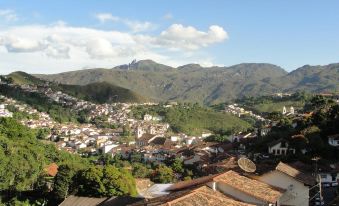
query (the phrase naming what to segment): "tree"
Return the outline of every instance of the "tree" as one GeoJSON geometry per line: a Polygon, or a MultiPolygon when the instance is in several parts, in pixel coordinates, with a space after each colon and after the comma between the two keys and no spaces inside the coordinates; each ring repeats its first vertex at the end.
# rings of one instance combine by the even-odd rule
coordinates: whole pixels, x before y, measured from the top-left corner
{"type": "Polygon", "coordinates": [[[71,183],[72,183],[72,178],[74,177],[75,173],[75,171],[69,166],[71,165],[60,165],[58,169],[58,172],[56,176],[55,177],[54,182],[53,193],[56,199],[58,200],[62,200],[66,198],[68,196],[71,183]]]}
{"type": "Polygon", "coordinates": [[[80,195],[89,196],[99,197],[104,196],[106,192],[105,187],[102,181],[103,176],[103,172],[101,168],[92,166],[87,169],[80,171],[77,180],[78,185],[79,189],[79,193],[80,195]]]}
{"type": "Polygon", "coordinates": [[[123,169],[119,169],[111,165],[107,165],[104,167],[92,166],[87,169],[80,171],[77,178],[77,185],[79,189],[78,195],[98,197],[107,196],[112,196],[131,195],[133,196],[137,194],[136,189],[135,182],[133,177],[129,171],[123,169]]]}
{"type": "Polygon", "coordinates": [[[127,195],[131,195],[133,196],[137,194],[136,189],[135,182],[133,176],[128,171],[124,170],[120,170],[113,166],[106,166],[103,170],[103,179],[102,181],[104,185],[106,193],[104,194],[107,196],[116,196],[127,195]]]}
{"type": "Polygon", "coordinates": [[[158,165],[158,166],[155,171],[154,175],[152,179],[152,181],[159,183],[168,183],[172,182],[174,177],[173,170],[171,168],[164,165],[158,165]]]}
{"type": "Polygon", "coordinates": [[[122,136],[127,137],[131,136],[131,132],[129,127],[126,125],[123,126],[123,131],[122,136]]]}
{"type": "Polygon", "coordinates": [[[135,163],[134,162],[133,167],[132,173],[134,177],[140,178],[144,178],[149,177],[150,173],[148,168],[142,164],[140,163],[135,163]]]}
{"type": "Polygon", "coordinates": [[[175,158],[171,165],[171,167],[174,172],[182,174],[184,171],[183,164],[183,160],[179,158],[175,158]]]}
{"type": "Polygon", "coordinates": [[[42,129],[38,129],[37,132],[36,137],[39,139],[46,139],[51,132],[52,131],[48,128],[40,128],[42,129]]]}

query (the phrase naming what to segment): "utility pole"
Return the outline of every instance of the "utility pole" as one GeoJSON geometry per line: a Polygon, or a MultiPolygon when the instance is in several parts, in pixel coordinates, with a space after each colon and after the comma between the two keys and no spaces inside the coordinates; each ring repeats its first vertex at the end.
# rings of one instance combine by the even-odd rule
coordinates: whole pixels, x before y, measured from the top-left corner
{"type": "Polygon", "coordinates": [[[312,160],[315,161],[315,172],[314,176],[315,176],[318,183],[319,193],[318,191],[319,195],[320,201],[323,202],[322,192],[321,177],[319,173],[318,175],[318,165],[317,163],[320,158],[321,157],[315,156],[317,157],[313,157],[312,160]]]}

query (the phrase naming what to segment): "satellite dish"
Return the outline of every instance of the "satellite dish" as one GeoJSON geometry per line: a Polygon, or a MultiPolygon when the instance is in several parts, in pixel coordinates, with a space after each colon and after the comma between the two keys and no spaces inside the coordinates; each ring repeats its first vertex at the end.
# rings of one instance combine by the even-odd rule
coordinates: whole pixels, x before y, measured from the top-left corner
{"type": "Polygon", "coordinates": [[[252,173],[255,172],[256,168],[256,166],[250,159],[242,157],[243,158],[238,159],[238,166],[243,170],[246,172],[252,173]]]}

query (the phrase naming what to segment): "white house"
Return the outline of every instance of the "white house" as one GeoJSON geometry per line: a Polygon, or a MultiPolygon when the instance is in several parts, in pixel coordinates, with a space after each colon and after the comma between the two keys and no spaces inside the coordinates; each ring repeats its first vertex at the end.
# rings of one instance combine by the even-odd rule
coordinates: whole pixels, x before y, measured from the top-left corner
{"type": "Polygon", "coordinates": [[[76,144],[75,145],[76,149],[80,149],[88,147],[87,146],[85,143],[81,142],[76,144]]]}
{"type": "Polygon", "coordinates": [[[264,174],[259,177],[258,180],[272,186],[285,189],[287,191],[280,197],[280,205],[288,205],[309,206],[309,188],[316,184],[315,178],[309,175],[305,174],[298,170],[284,163],[280,162],[274,170],[264,174]]]}
{"type": "Polygon", "coordinates": [[[332,146],[338,147],[339,145],[339,134],[334,135],[328,136],[328,143],[332,146]]]}
{"type": "Polygon", "coordinates": [[[289,145],[287,141],[283,139],[277,139],[279,140],[274,141],[269,144],[268,145],[268,153],[271,154],[279,156],[280,155],[286,155],[290,153],[294,154],[295,153],[295,149],[289,147],[289,145]]]}
{"type": "Polygon", "coordinates": [[[145,114],[144,116],[144,120],[147,121],[151,121],[153,117],[151,116],[153,115],[145,114]]]}
{"type": "Polygon", "coordinates": [[[339,173],[335,172],[320,172],[319,174],[321,179],[321,183],[324,184],[329,184],[338,183],[339,181],[339,173]]]}
{"type": "Polygon", "coordinates": [[[102,152],[105,154],[109,152],[114,148],[119,146],[120,145],[112,144],[107,144],[109,145],[104,145],[102,148],[102,152]]]}

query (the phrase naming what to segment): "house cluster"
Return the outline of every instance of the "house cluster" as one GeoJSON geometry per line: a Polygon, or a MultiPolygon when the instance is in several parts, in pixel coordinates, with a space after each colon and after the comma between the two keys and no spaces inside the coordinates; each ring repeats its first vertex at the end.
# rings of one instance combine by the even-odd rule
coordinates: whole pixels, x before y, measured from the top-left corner
{"type": "MultiPolygon", "coordinates": [[[[1,97],[0,97],[3,101],[4,105],[9,105],[13,106],[19,111],[33,116],[33,118],[27,119],[23,119],[22,118],[21,123],[26,126],[33,129],[38,128],[53,128],[57,123],[51,119],[51,118],[47,113],[41,112],[40,112],[26,104],[17,101],[11,98],[8,98],[3,96],[1,97]]],[[[11,115],[7,115],[6,117],[12,117],[12,112],[11,115]]],[[[0,114],[1,112],[1,104],[0,106],[0,114]]]]}
{"type": "Polygon", "coordinates": [[[275,93],[271,96],[279,98],[288,97],[292,96],[292,93],[285,93],[279,92],[281,93],[275,93]]]}
{"type": "MultiPolygon", "coordinates": [[[[195,179],[175,183],[163,184],[143,184],[143,188],[138,189],[140,195],[136,198],[114,197],[98,198],[95,204],[106,205],[127,205],[134,206],[169,205],[176,206],[187,205],[206,206],[210,205],[227,206],[247,206],[262,205],[269,206],[292,205],[305,206],[312,205],[314,200],[313,195],[319,191],[315,177],[294,164],[288,164],[281,162],[274,167],[270,167],[254,173],[247,172],[241,169],[237,163],[226,166],[224,171],[195,179]]],[[[88,197],[81,197],[69,196],[61,205],[65,206],[79,202],[84,200],[88,197]]],[[[235,157],[230,157],[229,162],[236,162],[235,157]]]]}
{"type": "Polygon", "coordinates": [[[257,120],[261,121],[265,121],[265,117],[264,119],[262,116],[255,114],[251,111],[248,111],[243,108],[240,107],[236,104],[232,104],[225,106],[225,112],[230,113],[239,117],[246,115],[248,115],[252,117],[257,120]]]}
{"type": "Polygon", "coordinates": [[[282,110],[282,114],[287,116],[294,115],[295,114],[295,110],[293,106],[290,106],[289,110],[287,110],[285,106],[284,106],[282,110]]]}
{"type": "Polygon", "coordinates": [[[92,153],[105,153],[115,147],[119,145],[119,140],[122,130],[120,129],[100,129],[90,124],[83,124],[79,125],[70,123],[71,124],[65,124],[59,125],[53,129],[51,137],[51,141],[56,142],[57,147],[60,149],[66,150],[72,153],[78,152],[79,153],[85,152],[92,153]]]}
{"type": "MultiPolygon", "coordinates": [[[[219,165],[219,169],[210,175],[195,179],[171,184],[157,184],[153,185],[140,195],[146,194],[147,198],[131,205],[190,205],[195,202],[195,205],[235,205],[239,206],[246,205],[272,205],[276,206],[285,205],[313,205],[316,201],[315,195],[319,194],[319,185],[310,171],[302,169],[306,166],[298,162],[288,164],[281,162],[274,166],[261,165],[257,165],[257,170],[253,173],[244,171],[235,157],[228,157],[223,165],[219,165]]],[[[321,194],[317,196],[321,200],[321,194]]]]}

